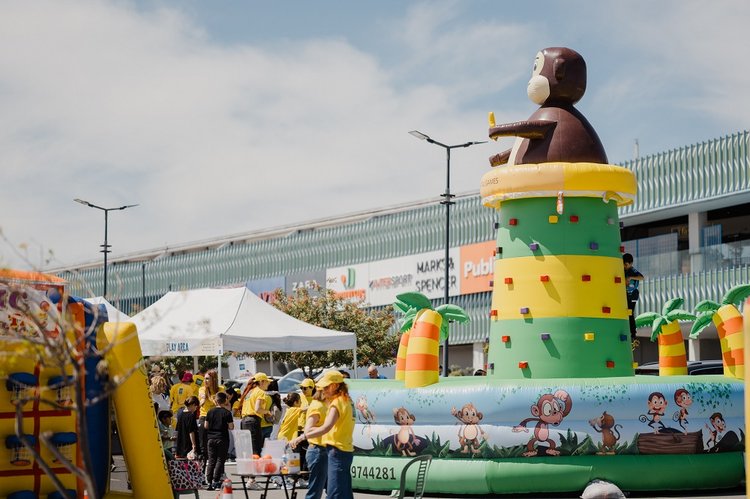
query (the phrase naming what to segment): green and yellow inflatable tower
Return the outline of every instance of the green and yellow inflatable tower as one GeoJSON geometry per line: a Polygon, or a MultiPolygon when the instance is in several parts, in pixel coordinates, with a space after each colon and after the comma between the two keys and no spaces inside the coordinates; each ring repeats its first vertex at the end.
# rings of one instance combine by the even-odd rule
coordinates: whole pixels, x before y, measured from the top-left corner
{"type": "Polygon", "coordinates": [[[490,335],[489,374],[502,378],[585,378],[632,376],[633,370],[619,222],[617,208],[632,202],[637,187],[633,173],[624,168],[607,164],[551,163],[525,164],[496,168],[483,176],[480,192],[483,204],[498,211],[490,335]]]}

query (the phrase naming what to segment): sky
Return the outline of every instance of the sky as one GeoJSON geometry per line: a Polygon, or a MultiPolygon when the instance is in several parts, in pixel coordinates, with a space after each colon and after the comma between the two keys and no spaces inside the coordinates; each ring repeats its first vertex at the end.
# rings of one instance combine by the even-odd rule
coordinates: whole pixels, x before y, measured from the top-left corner
{"type": "MultiPolygon", "coordinates": [[[[750,66],[744,58],[749,45],[750,1],[628,1],[503,2],[488,0],[440,1],[201,1],[0,0],[0,265],[23,269],[49,269],[101,260],[100,247],[104,237],[104,212],[73,202],[76,197],[105,208],[139,204],[133,208],[108,213],[108,239],[111,257],[434,198],[445,190],[445,150],[407,134],[416,129],[448,145],[487,139],[487,113],[493,111],[498,124],[526,119],[538,108],[525,95],[536,52],[550,46],[568,46],[583,55],[588,67],[587,92],[576,106],[596,129],[612,164],[632,160],[637,139],[642,157],[750,129],[750,66]]],[[[451,190],[456,193],[478,192],[480,177],[489,170],[488,157],[512,146],[513,138],[452,151],[451,190]]]]}

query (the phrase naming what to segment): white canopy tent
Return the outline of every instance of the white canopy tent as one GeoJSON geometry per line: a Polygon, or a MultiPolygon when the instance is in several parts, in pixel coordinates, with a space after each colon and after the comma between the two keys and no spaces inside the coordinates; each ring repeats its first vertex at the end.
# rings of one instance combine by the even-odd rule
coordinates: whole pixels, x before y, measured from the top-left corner
{"type": "Polygon", "coordinates": [[[208,288],[168,293],[155,303],[130,319],[137,328],[143,356],[190,356],[221,355],[226,351],[243,352],[286,352],[336,350],[353,350],[356,366],[356,337],[354,333],[334,331],[306,323],[284,313],[259,298],[245,287],[232,288],[208,288]]]}

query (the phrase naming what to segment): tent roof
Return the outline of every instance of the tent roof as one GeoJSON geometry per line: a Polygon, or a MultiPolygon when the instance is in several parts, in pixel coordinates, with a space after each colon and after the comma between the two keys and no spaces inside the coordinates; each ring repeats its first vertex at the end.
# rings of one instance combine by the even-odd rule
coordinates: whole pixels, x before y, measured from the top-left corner
{"type": "Polygon", "coordinates": [[[233,288],[209,288],[169,293],[131,319],[136,326],[144,355],[192,356],[197,355],[216,355],[222,351],[251,352],[280,351],[286,352],[352,349],[356,348],[356,337],[354,333],[333,331],[303,322],[284,313],[260,299],[245,287],[233,288]]]}

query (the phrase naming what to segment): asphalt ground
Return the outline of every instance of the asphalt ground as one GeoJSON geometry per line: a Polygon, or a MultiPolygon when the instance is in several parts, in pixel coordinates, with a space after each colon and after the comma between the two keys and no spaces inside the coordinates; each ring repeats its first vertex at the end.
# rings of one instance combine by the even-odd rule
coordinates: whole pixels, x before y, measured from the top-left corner
{"type": "MultiPolygon", "coordinates": [[[[646,499],[671,499],[680,498],[703,499],[737,499],[746,497],[744,487],[740,489],[713,491],[699,491],[692,494],[684,491],[672,493],[662,493],[658,494],[648,493],[626,493],[627,497],[646,499]]],[[[114,456],[116,470],[111,474],[110,490],[127,491],[127,470],[122,456],[114,456]]],[[[579,498],[582,491],[574,493],[549,495],[527,494],[501,495],[491,496],[500,499],[554,499],[579,498]]],[[[231,475],[235,470],[235,464],[227,464],[225,470],[228,476],[233,479],[233,497],[240,499],[245,497],[239,477],[231,475]]],[[[390,492],[377,493],[373,492],[354,491],[354,499],[386,499],[390,498],[390,492]]],[[[215,499],[221,496],[219,491],[200,490],[198,495],[202,499],[215,499]]],[[[483,496],[424,495],[425,499],[433,499],[458,497],[466,499],[471,498],[475,499],[483,496]]],[[[283,490],[269,490],[267,499],[285,499],[286,497],[283,490]]],[[[252,499],[260,498],[261,491],[249,491],[248,496],[252,499]]],[[[298,490],[297,499],[304,499],[305,489],[298,490]]],[[[189,495],[183,495],[179,497],[194,497],[189,495]]]]}

